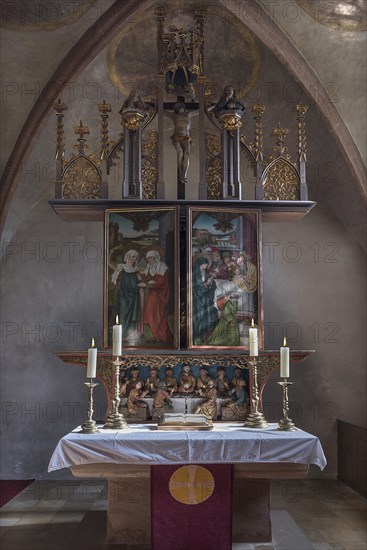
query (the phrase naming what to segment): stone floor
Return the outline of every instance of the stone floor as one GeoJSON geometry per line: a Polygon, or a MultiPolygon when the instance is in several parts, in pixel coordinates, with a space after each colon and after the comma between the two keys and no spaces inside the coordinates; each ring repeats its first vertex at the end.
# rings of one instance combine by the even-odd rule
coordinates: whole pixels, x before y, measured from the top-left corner
{"type": "MultiPolygon", "coordinates": [[[[105,482],[93,480],[74,481],[48,481],[36,481],[1,509],[1,533],[0,546],[1,550],[102,550],[104,545],[107,499],[107,487],[105,482]]],[[[367,501],[341,482],[313,480],[305,481],[273,481],[271,495],[273,538],[272,543],[254,544],[233,544],[233,550],[367,550],[366,523],[367,501]]],[[[114,547],[115,550],[138,550],[138,547],[114,547]]],[[[149,550],[146,546],[139,549],[149,550]]]]}

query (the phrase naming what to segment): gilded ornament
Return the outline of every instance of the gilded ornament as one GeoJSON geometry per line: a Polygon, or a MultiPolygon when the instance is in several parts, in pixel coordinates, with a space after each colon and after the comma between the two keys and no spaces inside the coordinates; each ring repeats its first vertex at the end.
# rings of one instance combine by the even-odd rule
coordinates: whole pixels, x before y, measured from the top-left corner
{"type": "Polygon", "coordinates": [[[96,199],[100,198],[101,192],[101,179],[98,170],[92,161],[82,156],[70,162],[68,167],[66,167],[63,178],[63,199],[96,199]]]}
{"type": "Polygon", "coordinates": [[[309,107],[306,105],[301,104],[297,104],[294,110],[298,115],[300,117],[305,115],[308,110],[309,107]]]}
{"type": "Polygon", "coordinates": [[[263,104],[257,103],[253,105],[252,110],[256,115],[257,116],[262,116],[264,113],[266,109],[265,105],[263,104]]]}
{"type": "Polygon", "coordinates": [[[221,137],[215,134],[210,133],[206,133],[206,141],[207,149],[209,154],[215,156],[220,155],[221,151],[221,137]]]}
{"type": "Polygon", "coordinates": [[[221,200],[222,176],[222,163],[219,159],[215,159],[208,168],[207,172],[208,190],[208,200],[221,200]]]}
{"type": "Polygon", "coordinates": [[[144,118],[144,115],[137,112],[134,113],[128,114],[122,116],[121,119],[122,123],[127,129],[131,131],[135,131],[138,130],[144,118]]]}
{"type": "Polygon", "coordinates": [[[223,125],[225,130],[229,131],[233,131],[241,127],[242,127],[242,123],[241,118],[240,116],[234,113],[235,114],[226,114],[219,117],[218,117],[220,121],[223,125]]]}
{"type": "Polygon", "coordinates": [[[306,157],[307,148],[306,129],[306,125],[304,121],[304,117],[309,107],[301,104],[297,104],[294,110],[297,114],[298,128],[298,156],[299,162],[306,162],[307,158],[306,157]]]}
{"type": "Polygon", "coordinates": [[[146,199],[155,199],[156,197],[157,168],[155,168],[147,158],[142,163],[142,176],[143,198],[146,199]]]}
{"type": "Polygon", "coordinates": [[[83,125],[83,123],[81,119],[80,122],[79,126],[74,126],[73,129],[75,134],[78,135],[79,135],[80,139],[84,139],[84,135],[89,135],[90,133],[88,126],[83,125]]]}
{"type": "Polygon", "coordinates": [[[210,200],[220,200],[222,191],[222,169],[221,146],[221,136],[207,132],[205,133],[207,153],[207,174],[208,192],[207,198],[210,200]]]}
{"type": "Polygon", "coordinates": [[[264,200],[300,200],[300,184],[299,177],[295,169],[287,162],[283,158],[276,160],[266,173],[263,183],[264,191],[264,200]]]}
{"type": "Polygon", "coordinates": [[[100,104],[98,104],[98,108],[101,115],[106,115],[111,112],[111,104],[106,103],[106,102],[104,99],[103,102],[100,104]]]}
{"type": "Polygon", "coordinates": [[[271,136],[276,137],[280,140],[283,140],[286,136],[288,133],[288,129],[286,128],[282,128],[280,127],[280,123],[278,123],[278,127],[273,130],[271,134],[271,136]]]}
{"type": "Polygon", "coordinates": [[[284,154],[288,149],[284,144],[284,140],[286,136],[288,133],[288,129],[286,128],[282,128],[280,127],[280,123],[278,123],[278,126],[272,131],[271,136],[277,138],[276,144],[277,145],[273,146],[273,150],[278,153],[278,156],[283,156],[284,154]]]}
{"type": "Polygon", "coordinates": [[[148,138],[142,141],[142,177],[143,199],[156,199],[156,191],[158,180],[158,131],[148,131],[148,138]]]}

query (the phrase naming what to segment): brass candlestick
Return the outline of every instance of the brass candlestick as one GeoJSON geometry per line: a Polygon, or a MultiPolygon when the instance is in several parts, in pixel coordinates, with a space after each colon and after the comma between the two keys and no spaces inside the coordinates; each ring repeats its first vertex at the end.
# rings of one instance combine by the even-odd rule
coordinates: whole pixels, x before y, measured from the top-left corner
{"type": "Polygon", "coordinates": [[[105,424],[104,428],[113,429],[118,429],[120,430],[129,428],[126,421],[121,413],[119,413],[120,395],[120,367],[122,363],[118,355],[112,362],[113,368],[113,389],[110,402],[110,411],[105,424]]]}
{"type": "Polygon", "coordinates": [[[263,414],[258,410],[259,402],[259,398],[257,378],[257,365],[260,361],[255,357],[248,361],[249,365],[250,364],[252,376],[252,384],[251,407],[251,412],[248,416],[244,426],[250,428],[265,428],[269,426],[263,414]]]}
{"type": "Polygon", "coordinates": [[[93,415],[93,393],[94,387],[98,385],[98,383],[94,383],[92,377],[89,382],[85,382],[85,384],[88,388],[88,405],[87,412],[88,418],[82,425],[82,433],[89,434],[96,433],[100,432],[99,431],[96,426],[96,422],[92,419],[93,415]]]}
{"type": "Polygon", "coordinates": [[[294,383],[288,381],[286,377],[282,382],[278,382],[279,385],[283,386],[283,418],[279,421],[278,425],[278,429],[284,431],[292,431],[297,430],[294,423],[288,416],[289,409],[288,392],[288,386],[294,383]]]}

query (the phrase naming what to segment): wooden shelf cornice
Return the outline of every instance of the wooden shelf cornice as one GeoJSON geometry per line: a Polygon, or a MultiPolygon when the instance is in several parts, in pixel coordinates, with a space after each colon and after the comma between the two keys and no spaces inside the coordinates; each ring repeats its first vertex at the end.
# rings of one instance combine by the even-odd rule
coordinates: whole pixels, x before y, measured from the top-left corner
{"type": "Polygon", "coordinates": [[[104,222],[105,209],[144,206],[158,207],[161,206],[179,206],[183,208],[187,206],[201,207],[221,208],[226,207],[252,209],[256,209],[261,210],[263,222],[286,222],[299,221],[317,204],[312,201],[273,201],[265,200],[261,201],[253,200],[230,200],[217,201],[204,200],[196,201],[178,200],[174,201],[160,200],[131,200],[95,199],[85,200],[63,199],[55,199],[49,201],[50,206],[64,221],[79,221],[104,222]]]}

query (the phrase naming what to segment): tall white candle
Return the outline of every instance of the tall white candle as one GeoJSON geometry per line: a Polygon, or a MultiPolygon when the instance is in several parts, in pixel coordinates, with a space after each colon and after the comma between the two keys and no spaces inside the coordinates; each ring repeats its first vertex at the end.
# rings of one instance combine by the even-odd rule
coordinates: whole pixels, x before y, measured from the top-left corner
{"type": "Polygon", "coordinates": [[[112,336],[113,336],[112,340],[113,344],[112,353],[113,356],[121,356],[122,352],[122,327],[119,323],[119,320],[117,315],[116,317],[116,323],[113,327],[113,332],[112,336]]]}
{"type": "Polygon", "coordinates": [[[254,324],[254,320],[252,318],[251,327],[250,329],[249,327],[249,344],[250,348],[249,353],[250,356],[258,356],[258,333],[257,329],[254,324]]]}
{"type": "Polygon", "coordinates": [[[87,373],[87,377],[90,378],[95,378],[96,374],[97,360],[97,349],[95,346],[94,338],[92,338],[92,343],[91,348],[88,349],[88,356],[87,373]]]}
{"type": "Polygon", "coordinates": [[[284,336],[284,340],[283,345],[280,349],[280,376],[283,378],[288,378],[289,376],[289,347],[286,346],[286,339],[284,336]]]}

